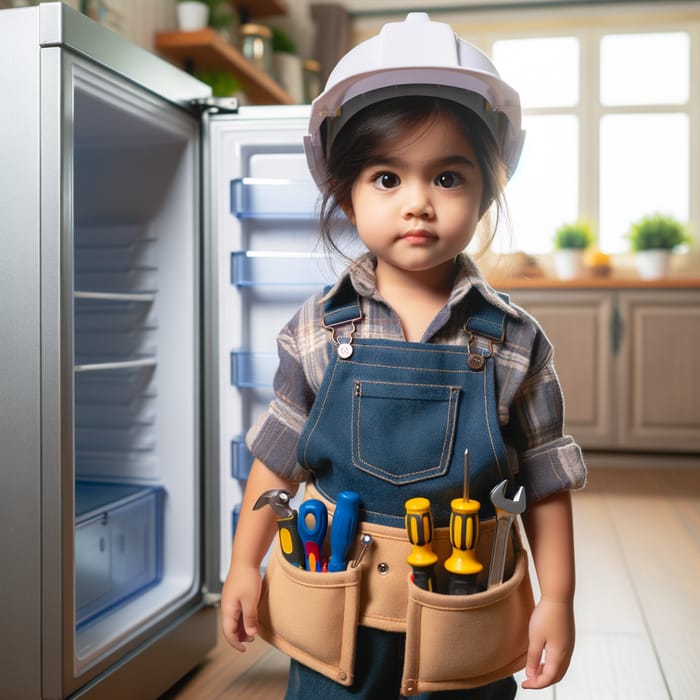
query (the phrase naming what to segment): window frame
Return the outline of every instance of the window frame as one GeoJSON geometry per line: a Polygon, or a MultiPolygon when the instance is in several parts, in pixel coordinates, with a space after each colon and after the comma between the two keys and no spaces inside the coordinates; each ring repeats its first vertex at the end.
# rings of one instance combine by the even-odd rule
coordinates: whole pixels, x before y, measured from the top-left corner
{"type": "Polygon", "coordinates": [[[480,36],[476,43],[490,56],[495,41],[528,38],[543,38],[571,36],[579,40],[579,76],[580,98],[577,105],[562,107],[535,107],[523,109],[523,115],[573,115],[579,120],[579,173],[578,186],[579,218],[591,221],[598,227],[601,213],[600,190],[600,140],[602,118],[607,115],[660,114],[683,113],[688,115],[690,145],[688,206],[690,227],[697,243],[700,218],[700,198],[692,196],[700,182],[700,139],[698,135],[700,124],[698,105],[700,94],[697,58],[700,53],[700,16],[690,24],[676,21],[633,22],[623,24],[575,27],[567,23],[539,27],[535,24],[528,30],[489,32],[480,36]],[[690,92],[688,102],[657,105],[603,105],[601,99],[601,43],[604,36],[611,35],[663,33],[680,32],[689,35],[690,51],[690,92]]]}

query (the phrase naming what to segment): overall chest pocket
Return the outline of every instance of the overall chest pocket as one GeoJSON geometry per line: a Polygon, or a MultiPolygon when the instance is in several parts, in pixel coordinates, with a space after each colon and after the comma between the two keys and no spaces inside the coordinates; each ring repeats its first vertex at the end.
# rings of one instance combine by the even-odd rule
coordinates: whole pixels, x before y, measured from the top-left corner
{"type": "Polygon", "coordinates": [[[442,475],[447,472],[451,460],[461,388],[457,386],[381,381],[368,381],[356,380],[353,387],[351,431],[352,459],[354,467],[395,485],[407,484],[442,475]]]}

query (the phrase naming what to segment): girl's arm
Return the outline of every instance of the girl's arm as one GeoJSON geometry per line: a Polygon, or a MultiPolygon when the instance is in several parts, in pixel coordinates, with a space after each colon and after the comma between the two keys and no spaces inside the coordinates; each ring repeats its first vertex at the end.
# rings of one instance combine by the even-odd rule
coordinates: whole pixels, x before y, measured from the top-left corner
{"type": "Polygon", "coordinates": [[[253,641],[257,626],[257,610],[261,589],[260,565],[277,531],[276,517],[271,507],[264,507],[254,512],[253,505],[263,492],[273,489],[283,489],[295,494],[298,484],[284,479],[273,472],[257,459],[252,464],[244,495],[232,550],[231,563],[222,591],[221,602],[222,632],[228,643],[241,652],[246,650],[245,642],[253,641]]]}
{"type": "Polygon", "coordinates": [[[522,683],[523,688],[537,689],[546,687],[559,681],[564,675],[569,665],[574,646],[575,632],[573,605],[575,578],[572,513],[570,493],[562,490],[528,507],[523,516],[523,521],[532,552],[541,591],[541,598],[531,617],[529,632],[529,644],[526,669],[526,680],[522,683]]]}

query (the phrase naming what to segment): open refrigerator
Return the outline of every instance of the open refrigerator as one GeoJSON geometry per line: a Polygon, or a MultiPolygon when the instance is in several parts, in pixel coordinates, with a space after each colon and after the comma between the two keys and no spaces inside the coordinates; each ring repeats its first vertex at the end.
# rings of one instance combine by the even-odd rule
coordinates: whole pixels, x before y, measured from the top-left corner
{"type": "Polygon", "coordinates": [[[278,331],[304,298],[335,278],[342,262],[323,255],[317,244],[317,193],[306,167],[302,143],[309,107],[242,107],[210,101],[208,87],[60,3],[0,11],[0,86],[6,107],[0,113],[0,299],[2,322],[0,395],[2,462],[0,495],[2,615],[0,682],[3,698],[155,698],[202,659],[216,642],[216,602],[226,570],[244,484],[252,459],[244,444],[245,431],[270,400],[278,331]]]}

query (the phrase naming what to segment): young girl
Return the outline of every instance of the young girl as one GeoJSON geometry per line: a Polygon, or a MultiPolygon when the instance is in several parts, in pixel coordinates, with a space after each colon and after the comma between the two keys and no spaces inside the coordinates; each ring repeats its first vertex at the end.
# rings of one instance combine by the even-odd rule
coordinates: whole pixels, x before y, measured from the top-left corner
{"type": "MultiPolygon", "coordinates": [[[[339,63],[313,108],[306,150],[312,173],[323,194],[321,234],[334,247],[333,231],[342,210],[369,251],[353,262],[332,288],[308,300],[279,334],[280,365],[274,381],[275,399],[247,436],[255,459],[245,492],[229,570],[222,594],[222,621],[225,638],[241,652],[260,630],[261,562],[278,530],[272,508],[252,509],[260,494],[278,488],[294,494],[301,483],[332,510],[340,491],[353,490],[361,496],[361,531],[374,533],[375,544],[363,563],[351,685],[313,670],[313,652],[303,652],[292,661],[287,698],[394,698],[425,688],[420,696],[503,700],[516,696],[512,670],[526,666],[525,688],[543,688],[563,678],[574,646],[574,558],[569,490],[585,484],[585,469],[579,447],[562,433],[563,403],[548,341],[533,318],[488,286],[464,250],[491,211],[502,211],[502,189],[517,163],[522,144],[518,95],[500,79],[490,60],[444,25],[415,12],[354,49],[339,63]],[[482,534],[492,525],[491,489],[504,479],[524,487],[528,504],[523,516],[542,595],[526,625],[520,666],[463,680],[413,681],[407,671],[406,603],[409,571],[406,561],[405,502],[412,497],[430,498],[436,533],[449,524],[451,500],[463,494],[463,453],[469,450],[470,497],[481,503],[482,534]],[[389,541],[402,552],[392,560],[389,541]]],[[[458,618],[438,630],[437,639],[445,639],[444,655],[463,645],[489,646],[489,640],[458,618]]],[[[308,611],[300,610],[300,625],[310,637],[325,634],[308,611]]],[[[339,574],[317,573],[315,581],[328,581],[339,574]]],[[[301,599],[289,595],[288,607],[302,606],[301,599]]]]}

